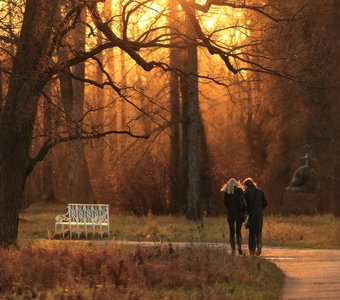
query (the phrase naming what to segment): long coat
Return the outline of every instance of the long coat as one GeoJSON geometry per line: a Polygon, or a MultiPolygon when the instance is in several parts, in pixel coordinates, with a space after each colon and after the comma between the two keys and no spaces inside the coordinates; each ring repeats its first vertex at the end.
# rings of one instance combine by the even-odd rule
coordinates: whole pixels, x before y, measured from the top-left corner
{"type": "Polygon", "coordinates": [[[242,201],[244,196],[243,192],[244,191],[240,188],[235,187],[234,192],[233,194],[228,194],[226,191],[224,194],[224,204],[227,209],[227,217],[228,221],[238,221],[243,222],[245,219],[245,215],[243,210],[242,212],[240,205],[240,201],[242,201]]]}

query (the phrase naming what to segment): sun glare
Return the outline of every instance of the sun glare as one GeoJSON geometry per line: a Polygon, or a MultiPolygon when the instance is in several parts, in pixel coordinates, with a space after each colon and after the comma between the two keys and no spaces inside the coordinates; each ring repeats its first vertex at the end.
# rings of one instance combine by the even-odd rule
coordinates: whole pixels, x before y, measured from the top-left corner
{"type": "MultiPolygon", "coordinates": [[[[197,11],[197,17],[205,33],[211,36],[211,39],[218,44],[240,45],[251,33],[244,27],[248,25],[250,21],[246,19],[242,10],[228,7],[212,7],[207,14],[197,11]]],[[[145,3],[141,5],[141,1],[128,1],[112,0],[113,8],[117,8],[120,7],[120,14],[124,5],[127,6],[126,12],[133,11],[130,15],[130,22],[128,31],[131,37],[137,33],[143,32],[149,29],[152,25],[153,28],[165,26],[168,21],[167,17],[169,2],[170,0],[156,0],[145,3]]],[[[181,8],[178,4],[178,10],[181,11],[181,8]]],[[[206,1],[200,1],[201,5],[206,1]]]]}

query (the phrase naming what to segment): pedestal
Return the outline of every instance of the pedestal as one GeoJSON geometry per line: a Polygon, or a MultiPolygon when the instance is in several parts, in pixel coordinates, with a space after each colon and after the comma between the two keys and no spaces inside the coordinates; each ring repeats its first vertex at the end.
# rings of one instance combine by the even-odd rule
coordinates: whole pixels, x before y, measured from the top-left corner
{"type": "Polygon", "coordinates": [[[283,200],[283,204],[282,213],[301,214],[312,214],[317,213],[317,205],[316,207],[317,194],[315,193],[299,193],[287,191],[284,193],[283,200]]]}

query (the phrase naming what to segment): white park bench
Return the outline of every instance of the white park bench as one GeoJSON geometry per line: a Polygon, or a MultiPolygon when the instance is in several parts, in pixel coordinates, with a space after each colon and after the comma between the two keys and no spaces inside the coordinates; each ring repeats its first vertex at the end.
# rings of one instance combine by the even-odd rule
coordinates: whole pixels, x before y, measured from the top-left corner
{"type": "Polygon", "coordinates": [[[56,216],[55,221],[55,234],[58,234],[58,228],[60,224],[63,238],[64,238],[64,228],[65,224],[69,229],[70,239],[72,238],[72,228],[76,225],[78,235],[78,239],[80,236],[80,228],[83,227],[84,228],[86,239],[88,234],[88,227],[92,228],[93,236],[96,232],[96,226],[100,228],[101,239],[103,236],[103,228],[107,227],[107,231],[108,237],[110,237],[109,216],[109,205],[105,204],[67,204],[67,213],[63,215],[56,216]]]}

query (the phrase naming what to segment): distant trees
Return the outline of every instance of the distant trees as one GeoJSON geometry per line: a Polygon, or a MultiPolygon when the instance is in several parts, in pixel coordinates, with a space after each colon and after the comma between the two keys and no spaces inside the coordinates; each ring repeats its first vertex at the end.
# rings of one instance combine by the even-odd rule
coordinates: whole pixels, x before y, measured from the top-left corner
{"type": "Polygon", "coordinates": [[[268,30],[267,35],[272,38],[276,36],[269,51],[273,56],[285,54],[291,58],[285,68],[288,72],[298,74],[301,85],[286,81],[271,82],[263,90],[270,111],[274,116],[270,123],[262,127],[269,140],[270,151],[268,153],[271,164],[265,169],[264,176],[270,195],[280,207],[283,195],[283,188],[289,181],[296,167],[301,164],[299,157],[304,154],[306,143],[311,148],[317,159],[315,171],[321,186],[320,192],[316,196],[318,212],[333,212],[338,202],[338,197],[334,196],[336,177],[333,172],[335,167],[334,147],[338,130],[333,118],[339,98],[335,97],[333,92],[337,90],[339,85],[333,72],[339,69],[339,63],[337,58],[339,55],[338,48],[334,43],[337,38],[337,27],[334,22],[334,18],[339,13],[333,1],[306,1],[297,3],[288,1],[284,3],[273,0],[269,3],[280,9],[287,6],[297,10],[296,4],[304,8],[295,22],[284,27],[272,26],[273,31],[268,30]]]}
{"type": "MultiPolygon", "coordinates": [[[[104,136],[104,133],[88,135],[82,131],[76,131],[64,137],[48,138],[34,159],[30,158],[30,150],[33,128],[38,107],[38,103],[44,87],[53,75],[65,70],[71,66],[80,64],[90,57],[105,49],[114,46],[110,43],[101,45],[89,52],[79,52],[74,56],[55,65],[53,56],[59,48],[62,39],[69,29],[70,24],[75,25],[82,11],[86,8],[85,4],[80,2],[77,6],[72,7],[61,22],[57,20],[59,5],[59,1],[48,1],[42,0],[36,1],[28,0],[25,4],[25,9],[19,38],[16,43],[17,47],[10,74],[8,88],[4,108],[1,114],[0,125],[0,207],[0,242],[2,246],[13,244],[16,242],[22,191],[27,177],[31,172],[38,161],[42,160],[52,146],[58,143],[79,139],[104,136]]],[[[77,91],[77,95],[81,95],[81,91],[77,91]]],[[[128,132],[120,132],[124,134],[131,134],[128,132]]]]}
{"type": "MultiPolygon", "coordinates": [[[[0,42],[3,49],[10,46],[17,48],[12,54],[4,54],[11,62],[6,65],[1,62],[0,69],[9,83],[1,83],[3,108],[0,120],[0,245],[5,246],[16,242],[22,191],[27,177],[39,161],[43,160],[53,146],[72,141],[72,156],[76,166],[86,165],[83,146],[77,140],[92,140],[114,134],[127,135],[136,138],[147,138],[148,134],[136,126],[131,126],[131,122],[140,120],[144,117],[154,122],[153,127],[145,126],[154,134],[171,127],[171,164],[180,159],[181,171],[176,166],[171,170],[172,190],[172,202],[183,195],[183,188],[179,188],[177,196],[174,189],[177,174],[184,172],[180,186],[184,183],[187,192],[185,205],[174,202],[174,212],[181,211],[183,206],[187,207],[186,215],[190,219],[200,219],[202,215],[202,174],[208,174],[209,164],[208,134],[204,127],[204,119],[200,110],[199,79],[210,84],[226,85],[223,80],[199,71],[198,59],[201,52],[210,59],[218,58],[219,63],[228,74],[245,74],[250,71],[290,78],[290,76],[277,70],[279,58],[274,60],[259,53],[258,37],[252,40],[248,38],[235,45],[228,39],[231,29],[247,36],[248,31],[255,28],[240,20],[240,15],[235,13],[235,24],[225,25],[208,30],[202,20],[219,14],[218,9],[230,9],[229,14],[245,10],[271,21],[278,21],[277,10],[262,4],[249,4],[245,1],[207,1],[203,4],[181,0],[175,2],[181,13],[186,16],[182,24],[186,30],[178,30],[178,25],[164,22],[169,14],[168,6],[151,1],[126,1],[115,3],[111,9],[122,13],[103,15],[103,1],[75,1],[20,0],[12,2],[23,9],[24,14],[16,20],[19,25],[16,31],[1,31],[0,42]],[[120,84],[112,74],[112,62],[104,63],[101,55],[112,49],[134,63],[144,72],[153,73],[153,82],[159,80],[156,75],[170,72],[170,118],[161,105],[158,97],[156,102],[130,82],[121,80],[125,74],[119,74],[120,84]],[[53,135],[48,134],[48,120],[37,151],[32,153],[32,135],[38,109],[38,104],[46,85],[57,79],[62,103],[49,102],[60,113],[53,135]],[[97,119],[105,124],[91,124],[86,117],[97,110],[90,105],[84,110],[84,84],[99,88],[109,87],[116,95],[105,106],[113,110],[112,120],[106,120],[102,115],[97,119]],[[140,105],[141,96],[157,108],[151,112],[140,105]],[[139,113],[127,120],[126,103],[139,113]],[[96,77],[86,73],[86,64],[96,66],[96,77]],[[141,32],[131,33],[131,27],[143,24],[141,32]],[[151,13],[151,20],[141,18],[145,13],[151,13]],[[119,111],[116,100],[124,102],[119,111]],[[120,127],[117,121],[118,112],[122,123],[120,127]],[[203,154],[207,159],[203,166],[203,154]],[[179,52],[181,61],[176,61],[179,52]],[[81,17],[87,12],[88,18],[81,17]],[[166,58],[170,52],[170,61],[166,58]],[[182,143],[178,146],[181,137],[182,143]]],[[[75,178],[86,176],[83,186],[90,187],[87,170],[68,172],[75,178]]],[[[148,166],[153,163],[151,150],[141,164],[148,166]]],[[[121,72],[129,71],[124,65],[125,59],[120,62],[121,72]]],[[[83,190],[82,196],[73,196],[84,198],[84,193],[90,196],[91,190],[83,190]]],[[[159,211],[168,204],[161,202],[159,211]]],[[[6,6],[1,6],[0,11],[6,12],[6,6]]],[[[149,94],[156,94],[150,86],[149,94]]],[[[157,178],[154,171],[149,178],[157,178]]],[[[155,191],[150,183],[147,189],[155,191]]],[[[168,190],[164,188],[162,192],[165,196],[168,190]]],[[[77,184],[75,179],[73,188],[77,189],[77,184]]],[[[139,73],[139,82],[143,76],[139,73]]],[[[128,170],[134,170],[132,164],[128,170]]],[[[137,195],[141,190],[134,190],[137,195]]]]}

